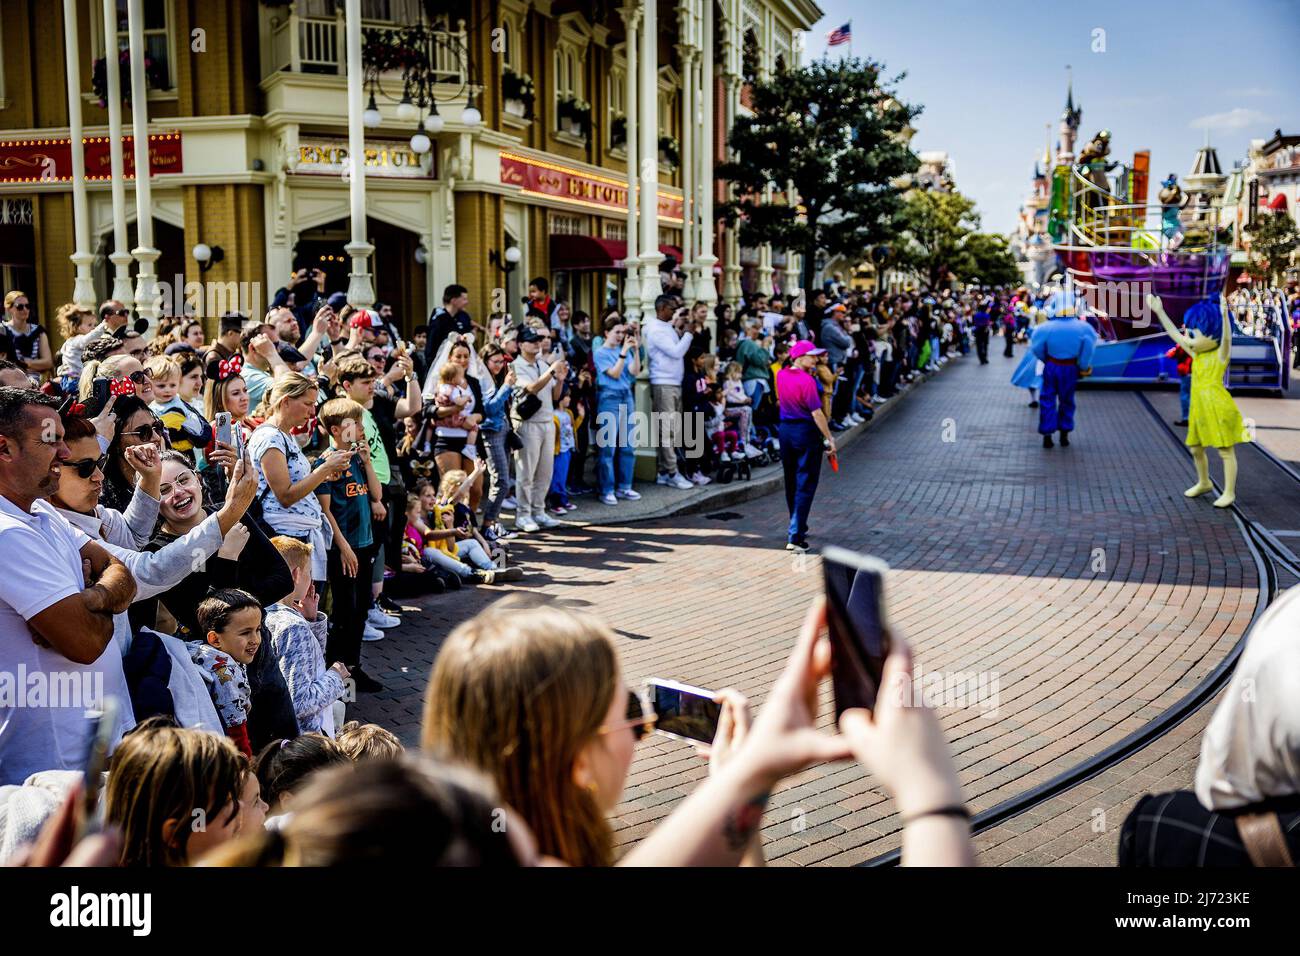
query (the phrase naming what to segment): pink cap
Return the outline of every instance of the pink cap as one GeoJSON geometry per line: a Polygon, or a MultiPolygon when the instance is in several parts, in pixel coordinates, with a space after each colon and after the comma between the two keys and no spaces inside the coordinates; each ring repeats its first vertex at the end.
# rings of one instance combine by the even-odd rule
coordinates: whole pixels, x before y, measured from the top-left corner
{"type": "Polygon", "coordinates": [[[797,341],[791,348],[789,355],[790,359],[796,359],[805,355],[818,355],[825,354],[827,350],[816,347],[814,342],[806,340],[797,341]]]}

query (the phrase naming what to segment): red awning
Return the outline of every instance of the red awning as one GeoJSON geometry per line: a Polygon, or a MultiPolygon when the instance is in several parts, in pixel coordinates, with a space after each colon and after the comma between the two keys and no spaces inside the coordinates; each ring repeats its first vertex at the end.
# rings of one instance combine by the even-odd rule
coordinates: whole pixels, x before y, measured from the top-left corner
{"type": "Polygon", "coordinates": [[[1268,204],[1268,209],[1275,211],[1284,211],[1287,207],[1287,200],[1285,194],[1279,193],[1272,198],[1268,204]]]}
{"type": "MultiPolygon", "coordinates": [[[[623,271],[623,260],[627,254],[627,241],[580,235],[551,235],[549,246],[551,271],[623,271]]],[[[680,264],[682,260],[682,251],[676,247],[660,244],[659,251],[665,256],[674,256],[680,264]]]]}

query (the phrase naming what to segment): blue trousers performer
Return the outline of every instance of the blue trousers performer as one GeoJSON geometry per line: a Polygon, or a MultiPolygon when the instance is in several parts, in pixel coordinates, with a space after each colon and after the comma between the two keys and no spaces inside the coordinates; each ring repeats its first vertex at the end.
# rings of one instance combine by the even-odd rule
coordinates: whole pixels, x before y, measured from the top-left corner
{"type": "Polygon", "coordinates": [[[786,550],[802,553],[807,551],[808,520],[819,481],[823,454],[835,454],[835,443],[822,408],[822,388],[814,372],[818,356],[825,353],[809,341],[798,341],[790,348],[791,365],[778,371],[776,385],[780,415],[779,437],[786,497],[790,518],[788,529],[786,550]]]}
{"type": "Polygon", "coordinates": [[[1075,316],[1073,308],[1067,307],[1034,330],[1030,342],[1030,351],[1043,365],[1038,431],[1042,436],[1043,448],[1053,448],[1053,432],[1059,432],[1062,446],[1069,446],[1069,432],[1074,431],[1075,391],[1079,378],[1090,374],[1097,333],[1089,323],[1075,316]]]}

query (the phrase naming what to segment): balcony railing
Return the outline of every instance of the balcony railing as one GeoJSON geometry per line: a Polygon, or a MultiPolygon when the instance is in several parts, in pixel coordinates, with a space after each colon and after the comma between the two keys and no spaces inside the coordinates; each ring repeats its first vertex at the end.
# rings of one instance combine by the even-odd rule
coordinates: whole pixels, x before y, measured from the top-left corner
{"type": "MultiPolygon", "coordinates": [[[[291,12],[286,15],[272,18],[270,23],[271,51],[267,71],[346,75],[346,23],[342,13],[333,18],[306,16],[291,12]]],[[[466,82],[464,57],[456,52],[466,50],[467,36],[464,20],[458,22],[456,30],[437,30],[434,66],[441,82],[462,85],[466,82]]],[[[395,32],[404,28],[404,24],[383,21],[363,20],[363,29],[395,32]]]]}

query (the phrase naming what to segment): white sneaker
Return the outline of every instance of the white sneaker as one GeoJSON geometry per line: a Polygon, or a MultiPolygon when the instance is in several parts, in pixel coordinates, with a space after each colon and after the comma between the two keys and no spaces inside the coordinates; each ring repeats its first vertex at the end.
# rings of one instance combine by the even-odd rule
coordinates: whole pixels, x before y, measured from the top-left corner
{"type": "Polygon", "coordinates": [[[764,453],[751,443],[747,442],[744,445],[744,451],[746,456],[750,458],[755,458],[762,457],[764,453]]]}
{"type": "Polygon", "coordinates": [[[517,508],[517,502],[514,496],[509,496],[503,500],[501,507],[504,511],[516,512],[517,508]]]}
{"type": "Polygon", "coordinates": [[[387,614],[377,607],[372,607],[367,614],[367,623],[375,628],[382,629],[394,627],[401,623],[401,619],[395,616],[387,614]]]}
{"type": "Polygon", "coordinates": [[[641,494],[632,489],[627,489],[625,490],[620,490],[615,493],[617,498],[621,499],[634,501],[642,498],[641,494]]]}
{"type": "Polygon", "coordinates": [[[600,496],[601,503],[612,506],[617,504],[617,499],[615,494],[611,493],[600,496]]]}
{"type": "Polygon", "coordinates": [[[702,473],[696,473],[692,478],[687,480],[686,485],[687,488],[692,487],[694,485],[702,486],[711,483],[712,479],[705,475],[702,473]]]}
{"type": "Polygon", "coordinates": [[[668,486],[672,484],[672,479],[676,476],[665,473],[658,473],[656,477],[656,484],[668,486]]]}
{"type": "Polygon", "coordinates": [[[541,528],[554,528],[562,525],[564,523],[557,520],[547,513],[543,512],[534,516],[533,521],[541,528]]]}
{"type": "Polygon", "coordinates": [[[382,640],[386,637],[383,631],[373,626],[368,621],[364,627],[362,640],[365,642],[374,642],[382,640]]]}
{"type": "MultiPolygon", "coordinates": [[[[689,490],[694,487],[691,480],[686,479],[679,474],[673,474],[667,483],[671,486],[680,490],[689,490]]],[[[702,475],[698,477],[706,477],[702,475]]],[[[704,479],[707,483],[707,478],[704,479]]]]}
{"type": "Polygon", "coordinates": [[[730,454],[726,451],[722,451],[719,457],[721,462],[731,462],[732,459],[730,454]]]}
{"type": "Polygon", "coordinates": [[[774,437],[771,440],[773,449],[779,453],[780,449],[780,443],[778,438],[774,437]]]}
{"type": "Polygon", "coordinates": [[[526,516],[516,518],[515,523],[515,527],[516,531],[527,533],[536,532],[540,529],[540,525],[531,518],[526,516]]]}

